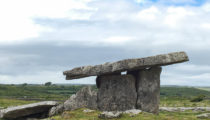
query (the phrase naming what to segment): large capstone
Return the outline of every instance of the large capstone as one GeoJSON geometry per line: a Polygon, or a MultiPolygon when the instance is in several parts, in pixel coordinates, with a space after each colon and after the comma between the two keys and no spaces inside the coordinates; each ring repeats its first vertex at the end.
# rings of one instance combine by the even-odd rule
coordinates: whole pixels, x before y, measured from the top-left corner
{"type": "Polygon", "coordinates": [[[92,66],[88,66],[78,67],[71,70],[66,71],[62,74],[66,75],[66,79],[68,80],[86,77],[91,76],[98,76],[115,73],[117,72],[130,71],[142,69],[149,67],[158,66],[162,66],[167,65],[184,62],[189,60],[187,54],[184,52],[174,52],[176,53],[172,53],[159,55],[143,58],[131,59],[127,59],[111,63],[107,62],[108,63],[92,66]]]}
{"type": "Polygon", "coordinates": [[[99,76],[97,77],[98,89],[97,99],[98,109],[104,111],[123,111],[131,109],[134,109],[136,105],[137,95],[135,85],[135,79],[133,75],[105,75],[103,76],[99,76]]]}
{"type": "Polygon", "coordinates": [[[138,95],[137,102],[137,106],[136,104],[137,109],[140,109],[147,112],[157,113],[159,112],[159,108],[160,90],[160,75],[162,70],[161,67],[152,67],[152,68],[140,70],[138,71],[132,71],[127,73],[135,76],[136,77],[136,81],[137,97],[138,95]]]}

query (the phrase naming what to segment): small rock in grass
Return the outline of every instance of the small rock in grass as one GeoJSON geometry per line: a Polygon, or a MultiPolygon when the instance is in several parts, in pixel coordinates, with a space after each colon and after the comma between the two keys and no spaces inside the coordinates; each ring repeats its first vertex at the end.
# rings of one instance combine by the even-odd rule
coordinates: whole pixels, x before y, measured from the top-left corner
{"type": "Polygon", "coordinates": [[[121,117],[122,113],[123,112],[104,112],[100,114],[99,115],[98,117],[102,119],[108,119],[117,118],[121,117]]]}
{"type": "Polygon", "coordinates": [[[85,113],[95,112],[93,111],[95,110],[86,109],[82,111],[85,113]]]}
{"type": "Polygon", "coordinates": [[[197,118],[201,119],[205,119],[210,118],[210,113],[205,113],[203,114],[197,115],[197,118]]]}
{"type": "Polygon", "coordinates": [[[127,110],[124,112],[122,113],[129,114],[136,115],[142,112],[141,110],[137,109],[130,109],[132,110],[127,110]]]}

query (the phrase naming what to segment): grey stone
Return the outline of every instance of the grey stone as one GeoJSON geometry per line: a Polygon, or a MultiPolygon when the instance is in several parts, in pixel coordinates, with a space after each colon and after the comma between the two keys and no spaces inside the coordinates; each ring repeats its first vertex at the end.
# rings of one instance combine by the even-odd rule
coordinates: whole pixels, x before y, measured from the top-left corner
{"type": "Polygon", "coordinates": [[[160,55],[143,58],[131,59],[127,59],[111,63],[108,63],[110,62],[104,64],[92,66],[88,66],[78,67],[71,70],[66,71],[62,74],[66,75],[66,79],[68,80],[86,77],[91,76],[98,76],[117,72],[117,73],[125,71],[131,71],[145,68],[154,66],[158,66],[169,65],[171,64],[184,62],[189,60],[187,54],[184,52],[176,52],[174,53],[164,54],[160,55]]]}
{"type": "Polygon", "coordinates": [[[14,107],[10,107],[6,109],[0,110],[0,118],[10,119],[14,119],[18,118],[32,115],[41,113],[48,112],[50,108],[58,104],[57,102],[53,101],[46,101],[42,102],[36,103],[24,105],[14,107]]]}
{"type": "Polygon", "coordinates": [[[131,75],[106,75],[102,76],[98,76],[97,80],[100,85],[98,89],[98,93],[97,98],[98,109],[102,111],[123,111],[135,108],[136,104],[137,95],[135,85],[135,78],[131,75]]]}
{"type": "Polygon", "coordinates": [[[160,111],[175,112],[183,112],[189,110],[191,110],[197,112],[210,111],[210,107],[160,107],[159,109],[160,111]]]}
{"type": "Polygon", "coordinates": [[[83,110],[84,113],[88,113],[96,111],[94,110],[87,109],[83,110]]]}
{"type": "Polygon", "coordinates": [[[101,115],[100,113],[98,117],[102,119],[107,119],[120,118],[122,114],[122,112],[111,111],[113,112],[109,111],[111,112],[102,112],[101,115]]]}
{"type": "Polygon", "coordinates": [[[122,113],[128,114],[135,115],[136,115],[142,112],[141,110],[137,109],[130,109],[132,110],[127,110],[122,113]]]}
{"type": "Polygon", "coordinates": [[[68,100],[64,102],[64,110],[74,110],[80,108],[86,108],[93,109],[97,109],[97,92],[93,90],[92,90],[90,86],[86,87],[85,87],[81,89],[81,90],[76,93],[76,95],[72,95],[68,100]]]}
{"type": "Polygon", "coordinates": [[[51,108],[49,112],[49,117],[62,113],[64,110],[64,104],[62,104],[64,103],[60,104],[51,108]]]}
{"type": "Polygon", "coordinates": [[[153,113],[157,113],[159,112],[159,108],[160,90],[160,75],[162,70],[161,67],[151,67],[153,68],[145,69],[137,71],[128,72],[128,74],[132,74],[136,77],[136,81],[137,97],[137,103],[136,105],[137,109],[142,109],[140,110],[153,113]]]}
{"type": "Polygon", "coordinates": [[[197,118],[202,119],[210,119],[210,113],[206,113],[198,115],[197,114],[197,118]]]}

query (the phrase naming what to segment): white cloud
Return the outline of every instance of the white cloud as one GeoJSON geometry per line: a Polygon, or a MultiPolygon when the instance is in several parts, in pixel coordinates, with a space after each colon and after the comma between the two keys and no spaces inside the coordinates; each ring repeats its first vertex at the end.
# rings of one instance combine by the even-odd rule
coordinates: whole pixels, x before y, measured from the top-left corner
{"type": "Polygon", "coordinates": [[[1,18],[0,25],[0,34],[1,32],[0,39],[0,44],[10,44],[19,43],[25,41],[25,39],[31,38],[35,38],[39,37],[42,32],[52,32],[53,29],[49,27],[42,26],[33,22],[33,19],[41,17],[42,18],[53,18],[51,19],[63,18],[76,20],[80,20],[87,19],[90,17],[91,13],[89,12],[84,13],[76,12],[76,10],[84,10],[95,11],[96,9],[89,7],[85,4],[91,1],[89,0],[36,0],[7,0],[5,1],[1,0],[0,3],[0,20],[1,18]]]}
{"type": "Polygon", "coordinates": [[[128,42],[133,42],[131,41],[135,40],[135,38],[130,36],[110,36],[112,37],[105,38],[102,42],[106,44],[113,45],[113,44],[116,45],[116,44],[120,45],[124,45],[128,42]]]}
{"type": "Polygon", "coordinates": [[[144,9],[139,12],[138,11],[137,18],[139,18],[141,20],[155,20],[156,18],[156,17],[160,16],[160,12],[157,7],[153,6],[152,7],[145,9],[144,9]]]}
{"type": "Polygon", "coordinates": [[[202,9],[206,12],[210,12],[210,3],[205,3],[207,4],[203,5],[201,9],[202,9]]]}
{"type": "Polygon", "coordinates": [[[186,18],[186,17],[194,15],[193,11],[187,10],[185,8],[181,7],[169,7],[167,10],[166,16],[164,20],[164,23],[172,27],[174,27],[178,26],[178,23],[180,23],[182,19],[186,18]]]}
{"type": "MultiPolygon", "coordinates": [[[[144,6],[147,1],[145,0],[136,0],[136,2],[132,2],[128,0],[105,1],[101,0],[33,0],[9,0],[3,1],[0,1],[0,45],[5,44],[11,44],[15,45],[19,43],[24,43],[29,44],[30,42],[71,46],[80,47],[112,47],[119,48],[129,53],[136,53],[136,55],[142,55],[147,56],[157,54],[183,50],[189,52],[193,55],[194,52],[204,57],[208,56],[208,52],[210,51],[210,36],[209,32],[210,26],[210,18],[209,14],[210,10],[210,4],[206,3],[201,6],[170,6],[160,3],[167,3],[167,0],[161,0],[160,2],[149,5],[149,3],[144,6]],[[39,21],[34,21],[35,18],[44,19],[43,24],[39,21]]],[[[200,64],[196,63],[175,65],[167,72],[163,72],[163,84],[192,84],[198,83],[198,79],[202,81],[204,84],[208,83],[209,77],[209,65],[200,65],[202,62],[200,64]]],[[[36,75],[20,75],[16,76],[18,80],[22,82],[26,78],[32,82],[37,80],[43,82],[54,78],[53,82],[60,81],[62,73],[58,71],[50,71],[51,67],[46,65],[50,69],[40,70],[44,72],[37,73],[38,69],[43,69],[43,67],[37,68],[36,75]],[[44,81],[40,79],[45,79],[44,81]]],[[[15,70],[19,70],[15,64],[19,58],[24,58],[24,55],[19,57],[14,55],[14,57],[1,56],[0,62],[1,62],[0,66],[5,68],[4,72],[15,70]]],[[[5,79],[11,82],[17,79],[11,75],[1,75],[1,80],[5,79]]],[[[194,0],[173,0],[172,2],[177,4],[187,2],[194,3],[194,0]]],[[[76,54],[79,56],[83,56],[82,52],[75,52],[71,54],[76,54]]],[[[73,57],[71,61],[78,61],[78,57],[73,57]]],[[[26,61],[22,63],[28,64],[27,58],[26,61]]],[[[68,54],[67,50],[62,52],[68,54]]],[[[89,65],[89,60],[85,62],[89,65]]],[[[137,58],[142,56],[133,56],[137,58]]],[[[83,80],[78,81],[83,83],[83,80]]],[[[196,58],[194,55],[192,59],[196,58]]],[[[35,61],[37,59],[31,58],[35,61]]],[[[45,59],[50,60],[50,58],[45,59]]]]}
{"type": "Polygon", "coordinates": [[[203,23],[202,22],[201,27],[206,29],[210,29],[210,23],[203,23]]]}

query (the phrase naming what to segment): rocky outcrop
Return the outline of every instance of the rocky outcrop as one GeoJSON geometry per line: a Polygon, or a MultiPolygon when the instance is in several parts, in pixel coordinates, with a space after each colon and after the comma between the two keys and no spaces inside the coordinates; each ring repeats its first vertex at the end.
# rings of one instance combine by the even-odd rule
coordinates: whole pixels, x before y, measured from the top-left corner
{"type": "Polygon", "coordinates": [[[41,115],[46,114],[46,116],[50,108],[58,104],[57,102],[51,101],[46,101],[42,102],[36,103],[24,105],[14,107],[10,107],[6,109],[0,110],[0,118],[11,119],[16,119],[24,117],[37,116],[41,117],[39,115],[39,114],[41,115]]]}
{"type": "Polygon", "coordinates": [[[98,109],[102,111],[123,111],[135,108],[136,104],[137,95],[135,85],[135,78],[131,75],[103,75],[105,76],[100,76],[96,79],[99,84],[98,88],[99,87],[98,91],[97,98],[98,109]]]}
{"type": "Polygon", "coordinates": [[[102,119],[108,119],[119,118],[123,115],[121,114],[128,114],[132,117],[141,113],[143,111],[136,109],[130,109],[132,110],[120,111],[108,111],[110,112],[105,111],[101,113],[100,113],[98,117],[102,119]]]}
{"type": "Polygon", "coordinates": [[[101,75],[119,72],[128,71],[137,70],[149,67],[158,66],[169,65],[171,64],[184,62],[189,60],[187,54],[184,52],[177,52],[173,53],[165,54],[160,55],[143,58],[132,59],[128,59],[115,62],[111,63],[107,63],[99,65],[91,66],[86,66],[75,68],[71,70],[66,71],[62,74],[66,75],[66,79],[68,80],[86,77],[91,76],[99,76],[101,75]]]}
{"type": "Polygon", "coordinates": [[[54,115],[62,113],[64,111],[70,110],[74,110],[80,108],[86,108],[93,109],[97,109],[97,92],[93,90],[92,89],[90,86],[83,88],[75,94],[73,95],[66,101],[64,103],[54,107],[49,111],[49,116],[54,116],[54,115]]]}
{"type": "Polygon", "coordinates": [[[210,113],[204,113],[196,116],[198,117],[196,118],[203,119],[210,119],[210,113]]]}
{"type": "Polygon", "coordinates": [[[175,112],[183,112],[189,110],[196,111],[197,112],[210,111],[210,107],[160,107],[159,109],[160,111],[175,112]]]}

